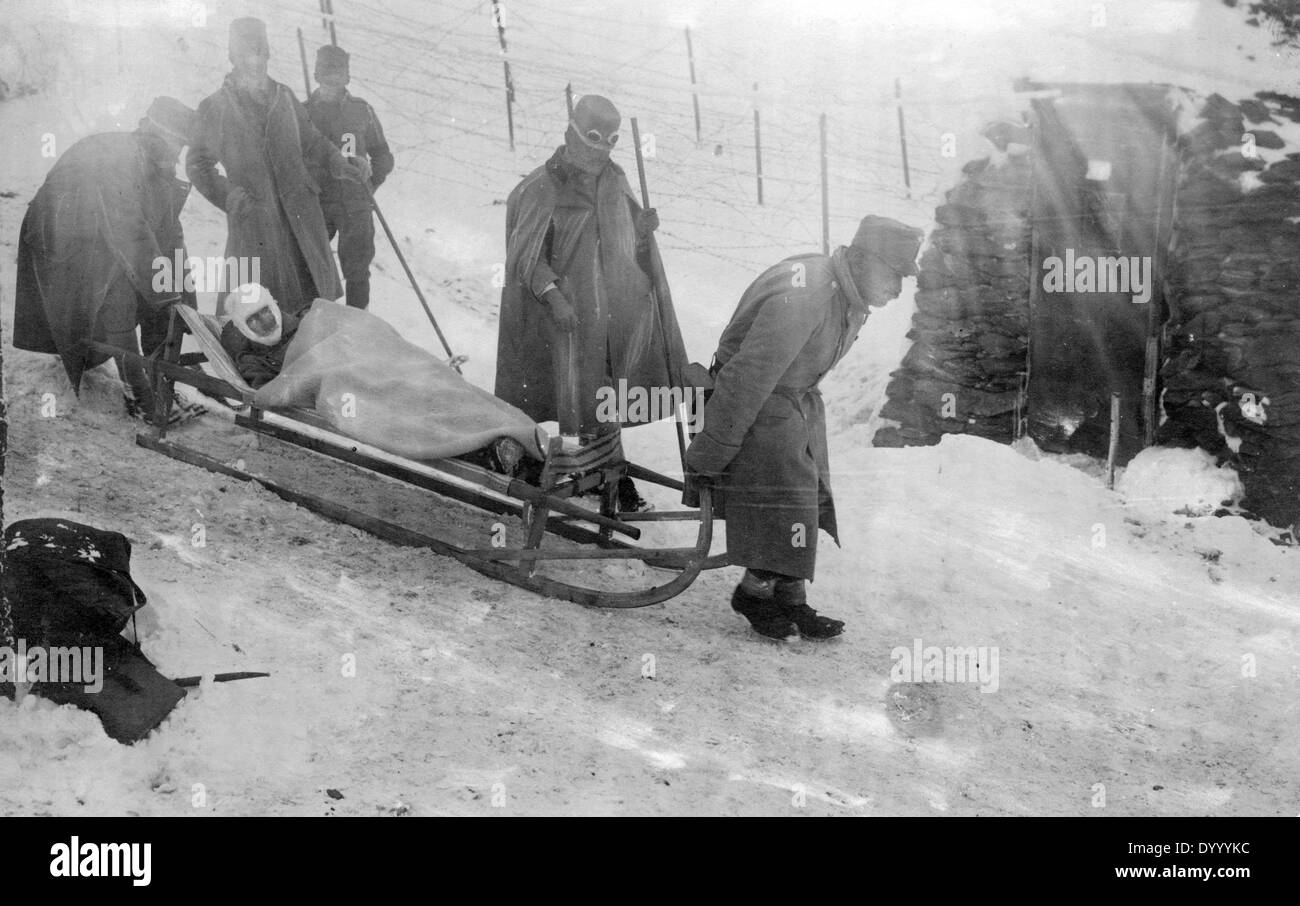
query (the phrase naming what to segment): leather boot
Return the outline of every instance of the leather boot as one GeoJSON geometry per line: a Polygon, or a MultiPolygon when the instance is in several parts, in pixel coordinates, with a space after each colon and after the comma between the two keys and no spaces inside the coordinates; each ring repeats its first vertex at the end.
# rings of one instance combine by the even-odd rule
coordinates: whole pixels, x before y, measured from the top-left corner
{"type": "Polygon", "coordinates": [[[624,475],[619,481],[618,492],[618,513],[639,513],[652,511],[654,507],[641,496],[632,479],[624,475]]]}
{"type": "Polygon", "coordinates": [[[147,421],[153,417],[155,405],[155,396],[146,370],[137,362],[128,364],[121,355],[114,359],[122,383],[127,413],[129,417],[147,421]]]}
{"type": "Polygon", "coordinates": [[[768,638],[783,640],[795,636],[798,630],[790,618],[784,614],[773,598],[773,581],[761,579],[748,570],[733,594],[731,605],[733,610],[746,617],[755,631],[768,638]]]}
{"type": "Polygon", "coordinates": [[[820,615],[806,603],[805,579],[781,577],[774,582],[773,599],[780,613],[796,625],[802,637],[815,640],[823,640],[832,638],[841,634],[845,626],[845,622],[820,615]]]}

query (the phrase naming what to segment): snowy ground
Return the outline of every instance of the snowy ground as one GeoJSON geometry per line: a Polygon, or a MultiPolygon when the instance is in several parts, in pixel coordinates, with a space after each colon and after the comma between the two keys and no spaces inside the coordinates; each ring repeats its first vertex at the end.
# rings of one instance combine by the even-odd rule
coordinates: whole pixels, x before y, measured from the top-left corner
{"type": "MultiPolygon", "coordinates": [[[[868,421],[905,344],[910,293],[876,318],[830,384],[832,464],[845,548],[821,547],[813,604],[850,624],[835,643],[765,644],[726,605],[737,570],[709,573],[674,601],[629,613],[585,609],[491,582],[452,561],[390,545],[295,508],[267,493],[138,449],[109,371],[92,374],[77,401],[53,359],[4,348],[11,444],[6,473],[6,519],[59,514],[126,533],[135,542],[134,573],[151,598],[140,625],[146,651],[166,674],[269,669],[273,677],[198,689],[148,741],[126,748],[107,739],[94,716],[29,698],[19,707],[0,699],[0,812],[6,814],[1001,814],[1294,814],[1299,810],[1300,556],[1241,518],[1208,516],[1233,483],[1195,453],[1153,450],[1133,462],[1113,493],[1090,468],[964,437],[927,449],[872,449],[868,421]],[[983,682],[918,683],[899,675],[895,649],[911,649],[926,646],[991,647],[983,682]],[[190,545],[194,523],[204,524],[207,546],[190,545]],[[40,416],[50,392],[59,415],[40,416]]],[[[805,79],[843,104],[875,92],[888,99],[895,74],[922,98],[911,112],[920,135],[958,134],[959,157],[915,151],[935,168],[934,191],[980,148],[970,136],[981,121],[1016,112],[1010,77],[1170,81],[1235,97],[1267,86],[1293,90],[1266,38],[1216,3],[1109,4],[1105,28],[1091,25],[1092,4],[918,3],[841,10],[843,29],[767,4],[734,21],[712,6],[619,4],[591,14],[519,4],[516,44],[587,49],[583,28],[654,49],[691,13],[702,68],[770,82],[773,145],[808,125],[805,79]],[[841,43],[809,62],[811,38],[841,43]],[[859,59],[880,60],[866,86],[859,59]]],[[[46,132],[65,144],[96,130],[131,127],[150,95],[166,90],[193,104],[219,82],[226,21],[252,11],[272,22],[273,75],[300,90],[292,27],[318,38],[320,22],[286,4],[208,3],[202,29],[171,4],[123,3],[23,5],[0,35],[0,67],[24,47],[41,93],[0,104],[9,153],[0,186],[0,316],[9,335],[18,223],[50,162],[39,154],[46,132]]],[[[374,100],[395,144],[399,170],[379,196],[456,350],[471,354],[469,378],[490,387],[495,347],[493,265],[501,258],[502,198],[559,134],[536,108],[521,118],[528,144],[513,156],[499,139],[494,106],[488,139],[448,129],[440,99],[421,110],[403,74],[416,67],[358,28],[355,92],[374,100]]],[[[818,244],[816,201],[791,190],[760,210],[740,197],[751,184],[705,168],[710,156],[663,141],[651,169],[678,306],[692,356],[705,360],[737,297],[759,267],[818,244]]],[[[456,47],[456,5],[484,32],[477,5],[388,4],[364,21],[456,47]]],[[[435,341],[388,250],[379,252],[375,310],[432,347],[435,341]]],[[[873,208],[928,226],[936,196],[869,192],[837,211],[839,232],[873,208]]],[[[218,254],[223,239],[218,214],[196,194],[184,214],[192,254],[218,254]]],[[[629,436],[636,457],[667,469],[676,455],[669,433],[659,426],[629,436]]],[[[653,114],[669,95],[610,64],[611,78],[653,114]]],[[[573,61],[575,90],[594,90],[600,56],[626,52],[614,45],[573,61]]],[[[248,443],[219,421],[201,429],[226,444],[248,443]]],[[[477,532],[476,519],[451,506],[438,516],[477,532]]],[[[705,113],[721,111],[728,95],[711,84],[705,113]]],[[[730,137],[752,128],[744,107],[730,137]]],[[[497,80],[499,60],[479,67],[497,80]]]]}

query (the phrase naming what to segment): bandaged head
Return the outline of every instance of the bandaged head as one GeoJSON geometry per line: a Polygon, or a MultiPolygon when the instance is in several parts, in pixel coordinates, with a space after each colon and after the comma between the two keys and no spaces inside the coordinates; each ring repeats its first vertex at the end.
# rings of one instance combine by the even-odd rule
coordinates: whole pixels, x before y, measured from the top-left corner
{"type": "Polygon", "coordinates": [[[278,304],[268,290],[258,284],[242,284],[227,297],[227,309],[237,330],[252,342],[269,347],[278,344],[282,338],[283,317],[278,304]]]}

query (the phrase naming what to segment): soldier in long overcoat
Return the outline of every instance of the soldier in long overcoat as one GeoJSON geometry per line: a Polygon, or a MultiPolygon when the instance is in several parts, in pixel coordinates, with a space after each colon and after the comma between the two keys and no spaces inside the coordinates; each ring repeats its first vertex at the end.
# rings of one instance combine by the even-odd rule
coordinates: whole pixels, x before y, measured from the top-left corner
{"type": "Polygon", "coordinates": [[[220,89],[199,104],[200,129],[187,157],[187,172],[198,192],[227,214],[226,258],[235,258],[290,312],[305,310],[315,298],[337,299],[342,293],[319,199],[321,175],[360,181],[362,175],[313,125],[306,111],[288,87],[267,77],[269,50],[264,22],[246,17],[231,23],[229,55],[233,68],[220,89]],[[226,169],[224,177],[217,169],[218,162],[226,169]]]}
{"type": "Polygon", "coordinates": [[[813,254],[789,257],[762,273],[745,292],[719,342],[711,371],[715,382],[704,411],[703,428],[687,450],[688,504],[696,484],[704,481],[716,487],[719,513],[726,521],[727,550],[732,563],[748,568],[732,599],[733,609],[747,617],[759,634],[784,639],[798,632],[807,638],[830,638],[842,632],[843,622],[820,615],[806,603],[805,580],[813,579],[819,527],[839,543],[830,479],[824,408],[818,385],[848,351],[868,317],[869,306],[881,306],[900,294],[903,276],[913,275],[923,232],[887,218],[869,216],[863,220],[851,245],[828,256],[813,254]]]}
{"type": "MultiPolygon", "coordinates": [[[[194,285],[187,285],[186,251],[179,216],[190,187],[174,177],[178,157],[195,129],[195,112],[175,99],[163,97],[154,100],[136,132],[96,134],[79,140],[60,157],[30,204],[19,235],[13,344],[20,349],[60,355],[74,391],[79,390],[82,373],[108,357],[84,348],[82,340],[94,340],[135,352],[142,351],[135,329],[141,327],[144,354],[152,353],[165,338],[170,306],[178,302],[194,305],[194,285]]],[[[144,369],[119,358],[117,364],[123,381],[128,413],[143,416],[153,412],[153,391],[144,369]]]]}
{"type": "MultiPolygon", "coordinates": [[[[612,102],[592,94],[578,100],[562,146],[512,191],[507,202],[507,256],[500,319],[495,394],[539,421],[558,420],[562,435],[595,436],[635,424],[620,414],[618,420],[602,420],[599,402],[624,381],[629,389],[679,388],[686,355],[653,234],[658,214],[639,205],[621,168],[609,158],[622,120],[612,102]]],[[[625,511],[645,508],[630,478],[620,485],[620,507],[625,511]]]]}

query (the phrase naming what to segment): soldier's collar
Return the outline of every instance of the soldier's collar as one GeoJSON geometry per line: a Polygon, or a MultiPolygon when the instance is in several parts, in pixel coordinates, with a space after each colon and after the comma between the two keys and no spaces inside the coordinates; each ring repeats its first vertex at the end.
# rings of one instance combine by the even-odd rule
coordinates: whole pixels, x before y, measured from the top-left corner
{"type": "Polygon", "coordinates": [[[329,102],[342,104],[345,101],[351,99],[350,93],[346,87],[340,88],[340,93],[337,98],[332,99],[328,98],[321,94],[322,89],[318,86],[312,93],[312,98],[317,98],[323,102],[329,102]]]}
{"type": "Polygon", "coordinates": [[[571,160],[567,154],[565,145],[560,145],[547,163],[547,169],[563,181],[567,181],[570,176],[577,173],[587,173],[594,176],[602,174],[608,169],[621,176],[624,172],[620,166],[611,159],[604,162],[598,169],[588,170],[581,167],[571,160]]]}
{"type": "Polygon", "coordinates": [[[854,278],[848,263],[846,247],[840,247],[831,254],[832,270],[841,289],[851,305],[865,310],[868,306],[854,278]]]}

